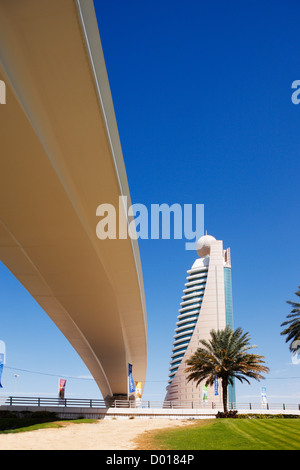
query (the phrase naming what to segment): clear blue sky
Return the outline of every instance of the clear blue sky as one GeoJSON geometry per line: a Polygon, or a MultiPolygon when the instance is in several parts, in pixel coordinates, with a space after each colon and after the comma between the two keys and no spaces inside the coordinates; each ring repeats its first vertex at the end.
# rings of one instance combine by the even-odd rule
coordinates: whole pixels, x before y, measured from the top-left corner
{"type": "MultiPolygon", "coordinates": [[[[205,230],[231,247],[233,292],[234,326],[240,326],[251,335],[252,343],[258,345],[257,353],[264,355],[271,370],[267,380],[250,385],[236,385],[238,402],[259,401],[260,385],[266,386],[269,399],[274,402],[290,401],[300,403],[300,365],[292,365],[288,347],[280,333],[280,325],[290,310],[286,300],[295,298],[294,293],[300,283],[300,232],[299,209],[300,142],[299,138],[300,108],[291,102],[292,82],[300,78],[299,2],[295,0],[275,1],[240,0],[207,2],[196,0],[185,2],[164,0],[159,2],[94,0],[127,173],[132,201],[149,206],[153,203],[205,204],[205,230]]],[[[14,393],[14,373],[20,374],[17,380],[17,394],[56,396],[58,377],[67,377],[66,397],[100,397],[99,391],[81,360],[46,315],[6,269],[0,264],[0,292],[1,338],[7,344],[7,364],[2,377],[2,395],[14,393]]],[[[185,250],[184,240],[142,240],[140,250],[145,288],[149,333],[149,363],[144,399],[160,400],[164,398],[175,324],[186,273],[195,259],[195,253],[185,250]]]]}

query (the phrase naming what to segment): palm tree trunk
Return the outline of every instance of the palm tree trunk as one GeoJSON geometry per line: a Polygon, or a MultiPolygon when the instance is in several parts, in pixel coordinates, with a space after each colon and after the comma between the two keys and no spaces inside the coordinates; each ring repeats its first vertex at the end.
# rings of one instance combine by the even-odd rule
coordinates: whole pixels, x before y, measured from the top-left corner
{"type": "Polygon", "coordinates": [[[228,381],[224,378],[222,378],[222,391],[223,403],[223,407],[224,413],[228,411],[228,381]]]}

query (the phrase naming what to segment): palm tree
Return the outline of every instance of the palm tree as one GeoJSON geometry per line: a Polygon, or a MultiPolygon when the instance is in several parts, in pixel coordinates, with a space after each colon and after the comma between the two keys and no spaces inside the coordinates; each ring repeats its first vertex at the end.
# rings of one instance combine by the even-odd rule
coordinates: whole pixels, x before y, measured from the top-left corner
{"type": "MultiPolygon", "coordinates": [[[[300,303],[295,302],[291,301],[286,302],[293,307],[290,314],[286,317],[290,319],[282,323],[281,326],[289,326],[281,332],[281,335],[287,335],[286,342],[292,341],[289,347],[291,352],[296,352],[299,347],[300,333],[300,303]]],[[[298,291],[294,293],[300,298],[300,286],[298,286],[298,291]]]]}
{"type": "Polygon", "coordinates": [[[269,372],[269,368],[264,365],[264,357],[259,355],[247,353],[247,350],[257,347],[249,345],[250,337],[248,333],[244,333],[240,327],[234,330],[227,326],[222,330],[211,330],[209,341],[203,340],[200,341],[203,347],[198,348],[196,352],[185,362],[189,366],[184,370],[187,374],[188,381],[194,380],[198,386],[201,381],[206,380],[205,385],[213,385],[216,377],[221,379],[224,412],[228,412],[227,399],[228,394],[227,390],[229,384],[233,385],[233,379],[236,378],[241,382],[245,381],[250,383],[247,377],[259,380],[265,378],[260,374],[269,372]]]}

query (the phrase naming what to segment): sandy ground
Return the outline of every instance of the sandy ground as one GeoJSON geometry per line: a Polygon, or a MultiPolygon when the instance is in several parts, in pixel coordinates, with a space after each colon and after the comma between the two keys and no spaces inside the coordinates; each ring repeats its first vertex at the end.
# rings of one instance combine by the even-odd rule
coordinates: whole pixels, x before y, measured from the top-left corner
{"type": "Polygon", "coordinates": [[[133,441],[141,434],[147,431],[169,427],[175,427],[184,425],[188,425],[192,421],[169,419],[162,419],[158,418],[152,419],[144,418],[146,419],[134,419],[100,420],[95,423],[71,424],[61,428],[49,429],[45,429],[13,434],[0,434],[0,450],[131,450],[136,449],[136,443],[133,441]]]}

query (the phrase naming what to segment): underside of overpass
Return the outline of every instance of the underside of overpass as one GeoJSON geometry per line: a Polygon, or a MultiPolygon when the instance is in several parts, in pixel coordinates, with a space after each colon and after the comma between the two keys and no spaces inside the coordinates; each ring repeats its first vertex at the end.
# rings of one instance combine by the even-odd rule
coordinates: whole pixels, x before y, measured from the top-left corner
{"type": "Polygon", "coordinates": [[[131,238],[99,240],[96,233],[97,218],[96,209],[102,203],[112,204],[118,211],[120,196],[127,196],[128,207],[131,203],[127,179],[94,7],[92,0],[0,0],[0,78],[6,84],[6,103],[0,106],[1,152],[0,189],[0,259],[29,292],[67,338],[89,369],[104,397],[128,394],[128,363],[133,365],[133,379],[145,383],[147,360],[147,326],[142,273],[137,241],[131,238]]]}

